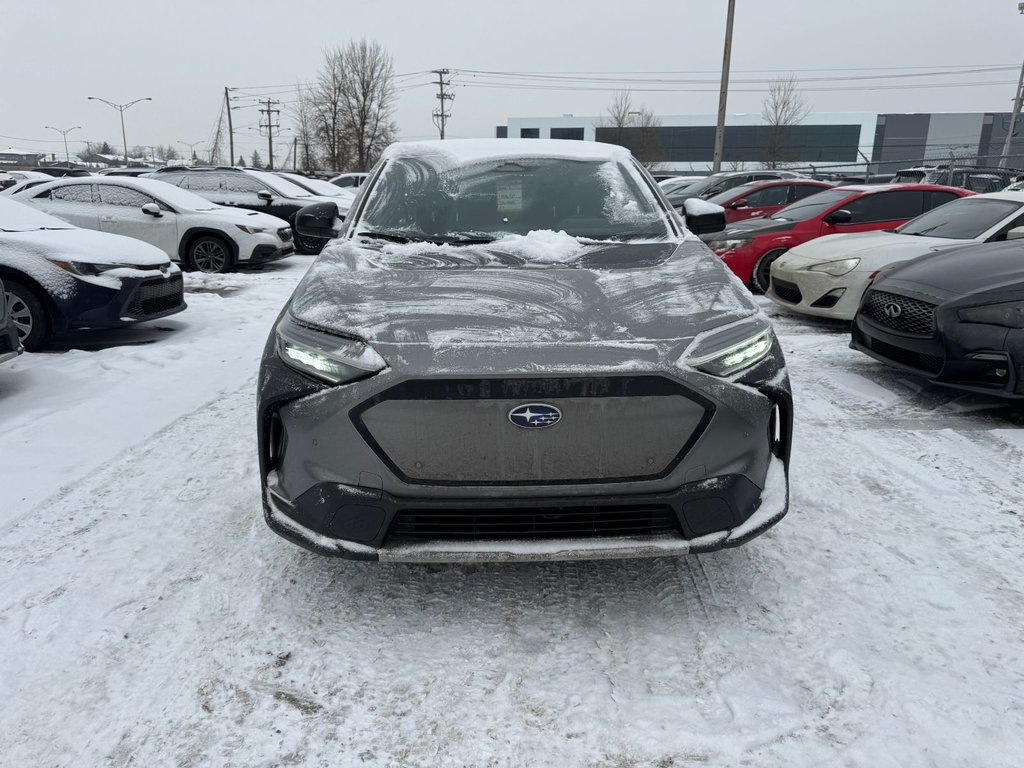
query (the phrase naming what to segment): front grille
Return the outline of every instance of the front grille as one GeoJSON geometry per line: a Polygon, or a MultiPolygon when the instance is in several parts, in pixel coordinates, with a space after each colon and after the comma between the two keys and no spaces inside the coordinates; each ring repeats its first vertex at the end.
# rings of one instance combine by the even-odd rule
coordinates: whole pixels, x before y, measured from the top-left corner
{"type": "Polygon", "coordinates": [[[871,291],[863,310],[870,319],[879,324],[906,334],[922,336],[931,336],[934,332],[934,315],[935,305],[917,299],[881,291],[871,291]]]}
{"type": "Polygon", "coordinates": [[[709,423],[714,406],[702,396],[679,383],[657,376],[529,379],[412,379],[377,395],[352,411],[351,418],[367,443],[400,478],[409,483],[452,485],[528,485],[618,482],[664,477],[678,464],[709,423]],[[523,429],[510,419],[510,411],[526,404],[553,406],[561,411],[561,419],[548,429],[523,429]]]}
{"type": "Polygon", "coordinates": [[[164,313],[180,306],[183,301],[183,276],[179,273],[169,278],[143,281],[136,290],[125,312],[128,317],[139,319],[164,313]]]}
{"type": "Polygon", "coordinates": [[[942,357],[925,354],[895,346],[873,338],[869,342],[871,350],[881,356],[901,364],[932,374],[938,374],[942,367],[944,362],[942,357]]]}
{"type": "Polygon", "coordinates": [[[777,279],[771,280],[771,288],[780,299],[786,302],[794,304],[799,304],[802,300],[802,294],[798,286],[793,283],[777,279]]]}
{"type": "Polygon", "coordinates": [[[482,510],[409,509],[399,512],[389,532],[389,540],[530,540],[560,538],[590,538],[651,535],[680,532],[676,517],[669,505],[647,506],[593,506],[482,510]]]}
{"type": "Polygon", "coordinates": [[[287,243],[292,241],[292,232],[289,227],[285,227],[278,230],[278,234],[281,240],[287,243]]]}

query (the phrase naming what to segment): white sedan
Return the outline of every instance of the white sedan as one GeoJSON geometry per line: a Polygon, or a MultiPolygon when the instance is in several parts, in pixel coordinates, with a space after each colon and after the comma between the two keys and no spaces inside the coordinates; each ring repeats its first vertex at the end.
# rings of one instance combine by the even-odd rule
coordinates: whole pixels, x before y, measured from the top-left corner
{"type": "Polygon", "coordinates": [[[208,272],[225,272],[236,266],[256,265],[286,257],[294,251],[289,223],[268,214],[216,205],[193,193],[154,179],[123,177],[76,178],[67,177],[14,193],[15,199],[80,227],[133,237],[151,243],[185,266],[208,272]]]}
{"type": "Polygon", "coordinates": [[[933,209],[893,230],[845,234],[822,237],[791,249],[772,264],[770,286],[765,296],[782,306],[799,313],[843,320],[853,320],[865,289],[879,270],[889,265],[972,243],[995,242],[1024,235],[1024,192],[999,192],[960,198],[933,209]]]}

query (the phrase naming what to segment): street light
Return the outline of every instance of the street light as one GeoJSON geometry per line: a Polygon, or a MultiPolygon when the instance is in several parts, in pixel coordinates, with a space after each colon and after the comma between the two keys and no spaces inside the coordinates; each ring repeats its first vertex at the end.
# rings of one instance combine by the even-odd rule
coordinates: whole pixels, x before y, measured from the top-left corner
{"type": "Polygon", "coordinates": [[[64,142],[66,158],[66,164],[70,166],[69,154],[67,140],[67,134],[76,129],[81,129],[81,126],[75,126],[71,128],[65,129],[56,128],[51,126],[45,126],[45,128],[57,131],[62,134],[64,142]]]}
{"type": "Polygon", "coordinates": [[[191,143],[180,140],[177,142],[190,147],[190,161],[196,160],[197,158],[194,148],[197,145],[203,143],[202,141],[193,142],[191,143]]]}
{"type": "Polygon", "coordinates": [[[89,96],[87,100],[98,100],[118,110],[121,118],[122,136],[124,143],[124,156],[125,160],[124,164],[127,169],[128,166],[128,148],[124,125],[124,111],[139,102],[153,100],[149,97],[144,97],[125,104],[116,104],[107,100],[97,97],[89,96]]]}

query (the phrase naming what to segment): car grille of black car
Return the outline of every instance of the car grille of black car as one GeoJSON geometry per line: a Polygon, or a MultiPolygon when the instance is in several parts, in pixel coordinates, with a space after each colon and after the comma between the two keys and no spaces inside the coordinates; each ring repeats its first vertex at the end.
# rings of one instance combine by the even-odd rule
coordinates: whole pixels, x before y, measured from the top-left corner
{"type": "Polygon", "coordinates": [[[788,303],[799,304],[802,299],[802,294],[798,286],[793,283],[776,279],[771,279],[771,288],[780,299],[788,303]]]}
{"type": "Polygon", "coordinates": [[[287,243],[292,241],[292,232],[290,228],[286,227],[278,230],[278,234],[281,240],[287,243]]]}
{"type": "Polygon", "coordinates": [[[889,344],[871,337],[869,344],[872,351],[885,358],[912,368],[920,370],[930,374],[938,374],[943,366],[943,358],[918,352],[889,344]]]}
{"type": "Polygon", "coordinates": [[[917,299],[881,291],[872,291],[863,309],[866,315],[876,323],[906,334],[922,336],[932,336],[935,330],[934,319],[935,305],[917,299]]]}
{"type": "Polygon", "coordinates": [[[178,273],[167,279],[146,280],[138,286],[125,312],[128,317],[139,319],[164,313],[179,307],[183,301],[183,277],[178,273]]]}
{"type": "Polygon", "coordinates": [[[471,540],[529,540],[559,538],[591,538],[666,534],[679,532],[679,525],[671,507],[667,505],[646,506],[593,506],[481,510],[410,509],[399,512],[389,532],[389,540],[443,540],[448,539],[471,540]]]}

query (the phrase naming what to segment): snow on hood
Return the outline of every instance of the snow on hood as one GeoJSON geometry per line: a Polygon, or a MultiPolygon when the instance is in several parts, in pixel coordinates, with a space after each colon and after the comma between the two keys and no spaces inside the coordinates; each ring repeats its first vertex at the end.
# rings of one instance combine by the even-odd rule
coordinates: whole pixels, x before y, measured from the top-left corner
{"type": "Polygon", "coordinates": [[[57,230],[42,230],[22,232],[0,232],[0,259],[6,260],[16,255],[42,257],[53,260],[84,262],[98,264],[121,264],[137,266],[157,266],[170,263],[167,255],[157,247],[137,239],[108,233],[71,227],[57,220],[63,227],[57,230]]]}
{"type": "Polygon", "coordinates": [[[690,340],[699,332],[760,313],[746,291],[717,258],[696,242],[570,244],[568,234],[547,232],[503,239],[486,245],[452,247],[418,243],[407,246],[367,247],[348,240],[329,245],[297,288],[290,307],[291,315],[301,322],[375,343],[410,345],[423,343],[436,349],[460,345],[600,344],[604,346],[690,340]],[[528,260],[545,242],[552,245],[546,257],[528,260]]]}
{"type": "Polygon", "coordinates": [[[891,263],[913,259],[936,251],[966,245],[965,241],[945,238],[905,235],[881,231],[831,235],[818,238],[793,248],[779,259],[780,266],[797,267],[803,265],[858,257],[862,261],[856,268],[860,271],[877,269],[891,263]]]}
{"type": "Polygon", "coordinates": [[[3,196],[0,200],[0,230],[7,232],[27,232],[51,229],[74,229],[74,226],[62,220],[38,210],[28,205],[3,196]]]}
{"type": "Polygon", "coordinates": [[[274,230],[291,226],[286,221],[270,214],[245,209],[222,206],[216,206],[194,212],[199,215],[209,216],[232,223],[241,224],[252,227],[261,227],[274,230]]]}

